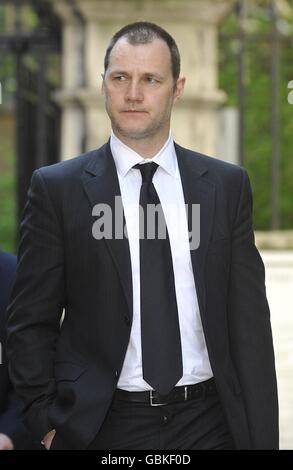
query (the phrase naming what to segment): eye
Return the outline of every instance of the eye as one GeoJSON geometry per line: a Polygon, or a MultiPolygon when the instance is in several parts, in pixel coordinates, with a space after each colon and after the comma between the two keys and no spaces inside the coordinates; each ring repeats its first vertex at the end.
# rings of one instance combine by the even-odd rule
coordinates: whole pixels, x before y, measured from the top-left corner
{"type": "Polygon", "coordinates": [[[126,80],[126,77],[122,75],[118,75],[113,77],[114,80],[119,82],[119,81],[121,82],[126,80]]]}
{"type": "Polygon", "coordinates": [[[154,84],[158,83],[158,79],[157,81],[154,77],[150,76],[148,77],[146,78],[148,79],[146,79],[148,83],[154,84]]]}

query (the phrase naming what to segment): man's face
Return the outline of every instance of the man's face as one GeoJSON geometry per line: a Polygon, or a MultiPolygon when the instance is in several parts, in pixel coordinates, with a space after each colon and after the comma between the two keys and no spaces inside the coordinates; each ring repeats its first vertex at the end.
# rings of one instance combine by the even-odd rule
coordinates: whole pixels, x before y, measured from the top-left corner
{"type": "Polygon", "coordinates": [[[155,39],[152,43],[133,45],[127,42],[126,38],[120,38],[112,49],[110,56],[109,65],[104,77],[102,91],[104,95],[106,110],[110,118],[113,130],[117,136],[125,140],[131,140],[166,137],[169,130],[172,106],[181,95],[183,91],[185,78],[178,79],[174,90],[174,81],[171,68],[171,56],[168,46],[163,40],[155,39]]]}

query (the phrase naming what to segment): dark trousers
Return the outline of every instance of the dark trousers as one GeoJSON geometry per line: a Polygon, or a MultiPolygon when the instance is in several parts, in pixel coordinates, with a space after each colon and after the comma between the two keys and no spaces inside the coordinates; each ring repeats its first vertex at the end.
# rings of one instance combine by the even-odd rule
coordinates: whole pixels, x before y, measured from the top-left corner
{"type": "Polygon", "coordinates": [[[229,431],[218,396],[216,395],[179,403],[154,407],[145,404],[123,401],[115,397],[103,423],[103,424],[88,450],[138,450],[142,449],[171,450],[199,450],[234,449],[233,440],[229,431]]]}

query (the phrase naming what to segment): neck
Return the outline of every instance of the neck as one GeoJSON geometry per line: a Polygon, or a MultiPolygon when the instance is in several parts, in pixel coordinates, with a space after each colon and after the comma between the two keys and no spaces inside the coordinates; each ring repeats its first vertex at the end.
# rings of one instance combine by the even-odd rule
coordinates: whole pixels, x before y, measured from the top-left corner
{"type": "Polygon", "coordinates": [[[140,139],[134,139],[128,138],[115,131],[113,131],[116,137],[122,142],[137,153],[144,158],[153,158],[160,150],[166,142],[169,136],[169,130],[163,134],[157,137],[156,136],[152,136],[148,138],[140,139]]]}

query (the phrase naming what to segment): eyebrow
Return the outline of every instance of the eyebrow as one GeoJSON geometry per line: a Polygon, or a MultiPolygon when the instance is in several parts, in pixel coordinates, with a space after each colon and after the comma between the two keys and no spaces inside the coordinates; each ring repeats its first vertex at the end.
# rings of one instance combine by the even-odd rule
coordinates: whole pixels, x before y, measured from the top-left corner
{"type": "Polygon", "coordinates": [[[164,78],[163,76],[157,73],[145,73],[147,74],[143,74],[148,76],[150,77],[157,78],[163,80],[164,78]]]}
{"type": "MultiPolygon", "coordinates": [[[[158,73],[154,72],[146,72],[142,74],[142,76],[146,76],[160,79],[161,80],[165,79],[164,78],[163,76],[158,73]]],[[[114,70],[110,72],[109,73],[110,76],[117,75],[124,75],[128,76],[130,75],[129,72],[121,70],[114,70]]]]}

